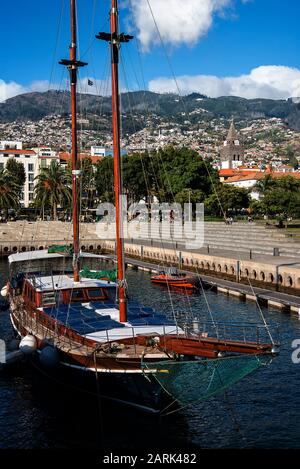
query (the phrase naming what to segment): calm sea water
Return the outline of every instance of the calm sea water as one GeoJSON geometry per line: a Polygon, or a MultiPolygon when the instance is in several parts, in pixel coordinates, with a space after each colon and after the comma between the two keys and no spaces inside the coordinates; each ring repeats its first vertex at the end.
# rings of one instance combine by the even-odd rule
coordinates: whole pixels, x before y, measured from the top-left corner
{"type": "MultiPolygon", "coordinates": [[[[299,378],[300,366],[291,362],[291,341],[300,337],[300,322],[298,318],[273,310],[264,310],[267,321],[280,324],[282,346],[280,355],[271,365],[244,379],[224,396],[219,396],[180,411],[159,421],[155,418],[107,405],[100,407],[101,414],[99,418],[99,404],[92,398],[74,393],[50,382],[28,367],[21,365],[0,374],[0,448],[99,448],[120,450],[176,448],[190,446],[202,448],[300,448],[300,393],[299,378]]],[[[167,291],[151,284],[147,273],[128,270],[128,280],[131,296],[158,310],[171,314],[170,298],[167,291]]],[[[228,298],[208,291],[207,299],[215,317],[229,320],[261,323],[261,317],[255,305],[228,298]]],[[[195,295],[187,297],[179,293],[173,293],[172,298],[174,308],[206,312],[207,307],[203,296],[195,295]]],[[[12,335],[8,313],[0,313],[0,338],[8,340],[12,335]]],[[[0,286],[7,278],[7,263],[0,260],[0,286]]]]}

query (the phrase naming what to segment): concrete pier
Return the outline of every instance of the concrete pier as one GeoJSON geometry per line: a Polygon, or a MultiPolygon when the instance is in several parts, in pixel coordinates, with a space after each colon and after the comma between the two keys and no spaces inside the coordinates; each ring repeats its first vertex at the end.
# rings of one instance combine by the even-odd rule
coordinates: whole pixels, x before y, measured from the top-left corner
{"type": "Polygon", "coordinates": [[[232,296],[234,296],[238,298],[243,299],[245,298],[245,294],[239,291],[233,290],[228,290],[228,294],[232,296]]]}
{"type": "Polygon", "coordinates": [[[247,301],[255,301],[255,302],[257,301],[257,297],[254,295],[250,294],[246,294],[245,297],[247,301]]]}
{"type": "Polygon", "coordinates": [[[218,292],[228,294],[229,292],[229,290],[223,287],[218,286],[217,289],[218,292]]]}

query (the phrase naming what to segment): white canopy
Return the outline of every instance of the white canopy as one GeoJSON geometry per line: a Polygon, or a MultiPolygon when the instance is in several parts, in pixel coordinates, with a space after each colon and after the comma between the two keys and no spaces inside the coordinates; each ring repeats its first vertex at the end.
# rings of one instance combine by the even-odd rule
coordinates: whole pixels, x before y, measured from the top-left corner
{"type": "MultiPolygon", "coordinates": [[[[8,257],[9,264],[17,262],[22,262],[38,260],[52,259],[65,257],[72,257],[68,255],[66,256],[64,254],[58,253],[48,253],[48,250],[38,250],[36,251],[30,251],[13,254],[8,257]]],[[[112,257],[105,255],[99,255],[90,253],[82,252],[79,257],[86,258],[94,258],[105,259],[109,259],[112,257]]]]}

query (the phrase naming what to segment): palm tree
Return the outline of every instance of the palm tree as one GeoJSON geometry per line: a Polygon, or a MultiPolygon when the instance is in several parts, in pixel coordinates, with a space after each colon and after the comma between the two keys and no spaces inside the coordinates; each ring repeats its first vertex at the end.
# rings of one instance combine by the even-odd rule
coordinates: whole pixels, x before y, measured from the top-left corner
{"type": "Polygon", "coordinates": [[[57,161],[52,161],[49,167],[42,169],[40,174],[35,178],[37,182],[35,186],[35,205],[46,206],[51,206],[53,213],[53,219],[57,221],[57,206],[65,206],[69,204],[71,200],[70,182],[64,170],[57,161]]]}
{"type": "Polygon", "coordinates": [[[263,195],[268,190],[274,186],[274,180],[271,174],[267,174],[263,179],[258,180],[254,187],[258,192],[258,193],[263,195]]]}
{"type": "MultiPolygon", "coordinates": [[[[78,191],[80,203],[80,207],[83,209],[93,208],[94,201],[96,196],[95,181],[95,173],[94,168],[91,157],[85,157],[77,161],[77,169],[81,171],[80,176],[78,179],[78,191]]],[[[68,180],[72,181],[72,164],[71,159],[68,163],[66,170],[66,174],[68,178],[68,180]]]]}
{"type": "Polygon", "coordinates": [[[17,208],[19,204],[20,193],[19,188],[15,183],[10,177],[6,169],[1,169],[0,172],[0,209],[4,209],[8,212],[8,208],[17,208]]]}

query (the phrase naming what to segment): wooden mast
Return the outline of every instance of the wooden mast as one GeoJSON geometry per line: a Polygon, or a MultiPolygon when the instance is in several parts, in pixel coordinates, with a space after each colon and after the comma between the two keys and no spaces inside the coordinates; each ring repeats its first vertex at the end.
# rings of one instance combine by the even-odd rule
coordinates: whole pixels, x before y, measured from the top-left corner
{"type": "MultiPolygon", "coordinates": [[[[77,70],[74,65],[70,73],[71,103],[71,115],[72,122],[71,126],[72,132],[72,190],[73,212],[73,261],[74,281],[79,282],[79,218],[78,195],[78,188],[77,182],[79,174],[77,170],[77,99],[76,95],[77,87],[77,70]]],[[[77,43],[76,24],[76,0],[70,0],[71,8],[71,34],[70,57],[70,61],[76,62],[77,43]]]]}
{"type": "MultiPolygon", "coordinates": [[[[113,136],[114,166],[115,203],[116,209],[116,242],[118,273],[118,297],[119,301],[120,321],[127,322],[127,309],[125,287],[124,241],[122,231],[122,223],[123,219],[121,197],[121,162],[120,139],[120,114],[119,91],[119,45],[117,40],[112,39],[111,48],[111,74],[112,96],[112,114],[113,136]]],[[[110,29],[112,36],[118,36],[118,21],[117,0],[112,0],[110,16],[110,29]]]]}
{"type": "Polygon", "coordinates": [[[122,230],[122,223],[123,219],[121,197],[121,185],[122,181],[121,174],[120,130],[119,87],[118,65],[119,59],[119,44],[117,39],[113,38],[118,36],[118,19],[117,0],[112,0],[112,6],[110,15],[111,33],[112,37],[111,50],[111,68],[112,90],[112,115],[113,137],[114,171],[115,204],[116,214],[116,243],[117,265],[118,294],[120,318],[120,322],[127,322],[127,310],[125,286],[125,273],[124,250],[124,246],[122,230]]]}
{"type": "Polygon", "coordinates": [[[76,10],[76,0],[70,0],[71,37],[70,52],[70,60],[63,59],[59,63],[68,67],[70,74],[71,113],[72,145],[72,192],[73,214],[73,263],[74,281],[79,282],[79,215],[78,192],[78,178],[80,174],[80,170],[77,169],[77,157],[78,153],[77,136],[77,69],[87,64],[77,60],[77,33],[76,10]]]}
{"type": "Polygon", "coordinates": [[[118,0],[112,0],[110,15],[110,33],[100,33],[95,37],[110,42],[111,52],[111,68],[112,90],[112,116],[113,138],[114,170],[115,207],[116,217],[116,244],[117,266],[118,294],[120,322],[127,322],[127,316],[126,287],[125,275],[124,246],[122,224],[123,220],[122,205],[122,173],[121,162],[120,139],[120,114],[119,91],[119,75],[118,71],[120,43],[129,42],[132,36],[118,33],[118,0]]]}

